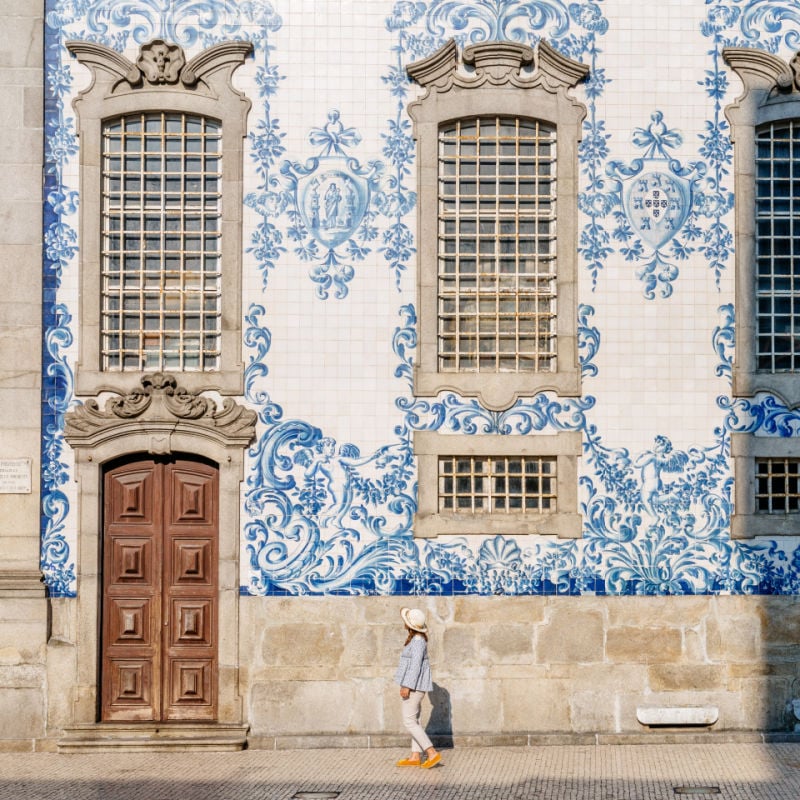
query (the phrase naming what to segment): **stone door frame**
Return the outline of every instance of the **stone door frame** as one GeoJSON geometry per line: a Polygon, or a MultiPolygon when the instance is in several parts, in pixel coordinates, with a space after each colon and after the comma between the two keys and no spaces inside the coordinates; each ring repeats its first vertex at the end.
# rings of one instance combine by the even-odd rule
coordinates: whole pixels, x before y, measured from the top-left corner
{"type": "Polygon", "coordinates": [[[65,414],[65,439],[75,451],[78,517],[78,543],[76,557],[78,598],[52,600],[50,672],[53,676],[49,700],[49,727],[62,729],[70,725],[97,723],[99,719],[100,675],[100,636],[102,585],[102,510],[104,465],[118,458],[140,454],[194,453],[216,463],[219,468],[219,568],[218,619],[225,622],[219,628],[219,723],[243,723],[243,705],[239,685],[239,539],[240,489],[244,468],[244,451],[255,435],[255,412],[227,398],[219,408],[215,400],[180,388],[174,376],[157,373],[143,376],[142,388],[124,396],[117,395],[106,401],[104,407],[92,399],[65,414]]]}

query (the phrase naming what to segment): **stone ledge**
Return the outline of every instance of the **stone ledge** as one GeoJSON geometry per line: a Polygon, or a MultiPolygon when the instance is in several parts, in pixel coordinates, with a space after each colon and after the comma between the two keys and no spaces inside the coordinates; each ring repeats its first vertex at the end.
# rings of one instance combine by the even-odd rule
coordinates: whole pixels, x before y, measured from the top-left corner
{"type": "MultiPolygon", "coordinates": [[[[638,732],[610,734],[576,733],[526,734],[468,734],[460,736],[430,736],[438,748],[517,747],[645,745],[686,744],[750,744],[755,743],[774,744],[785,743],[800,744],[800,733],[774,731],[770,732],[742,731],[713,732],[707,731],[664,730],[657,732],[638,732]]],[[[100,752],[104,751],[125,752],[157,751],[159,745],[166,744],[165,751],[214,750],[213,742],[194,739],[195,747],[174,738],[166,742],[163,738],[148,744],[139,737],[127,742],[120,739],[81,746],[78,737],[79,732],[102,726],[73,726],[65,730],[62,739],[14,739],[0,740],[0,752],[100,752]],[[75,746],[66,743],[68,735],[75,746]]],[[[406,748],[408,739],[405,735],[344,735],[327,734],[316,736],[254,736],[246,738],[246,748],[256,750],[357,749],[406,748]]],[[[232,748],[227,741],[222,750],[242,750],[244,744],[232,748]]],[[[247,726],[236,726],[243,732],[247,726]]],[[[139,726],[127,726],[131,729],[138,730],[139,726]]],[[[168,726],[156,726],[162,731],[168,726]]],[[[242,743],[246,736],[242,732],[242,743]]]]}
{"type": "MultiPolygon", "coordinates": [[[[518,747],[630,745],[635,744],[728,744],[751,743],[800,743],[800,733],[743,731],[690,731],[680,728],[675,730],[665,729],[654,732],[635,732],[608,734],[584,733],[525,733],[445,735],[429,734],[433,742],[438,748],[518,747]]],[[[302,735],[256,736],[248,738],[248,750],[354,749],[405,748],[409,737],[401,735],[373,734],[350,735],[322,734],[318,735],[302,735]]]]}
{"type": "Polygon", "coordinates": [[[31,753],[37,750],[35,739],[0,739],[0,752],[15,753],[31,753]]]}
{"type": "Polygon", "coordinates": [[[637,720],[643,725],[651,727],[701,727],[713,725],[719,719],[719,709],[715,706],[639,706],[636,710],[637,720]]]}
{"type": "Polygon", "coordinates": [[[42,581],[42,573],[38,570],[0,570],[0,598],[45,598],[45,587],[42,581]]]}
{"type": "Polygon", "coordinates": [[[99,723],[76,725],[65,727],[62,738],[57,741],[58,753],[115,752],[159,752],[200,750],[209,751],[236,751],[246,748],[248,725],[211,723],[207,724],[189,723],[99,723]]]}
{"type": "MultiPolygon", "coordinates": [[[[654,732],[640,732],[609,734],[596,734],[596,745],[602,745],[655,744],[659,745],[674,744],[727,744],[764,743],[766,734],[761,732],[739,731],[714,731],[700,730],[688,731],[684,728],[671,729],[667,728],[654,732]]],[[[800,742],[800,736],[795,741],[800,742]]]]}
{"type": "Polygon", "coordinates": [[[374,740],[378,738],[367,735],[351,734],[352,735],[322,734],[318,735],[295,735],[259,736],[247,737],[247,748],[257,750],[293,750],[316,749],[366,749],[395,746],[395,744],[376,744],[374,740]]]}

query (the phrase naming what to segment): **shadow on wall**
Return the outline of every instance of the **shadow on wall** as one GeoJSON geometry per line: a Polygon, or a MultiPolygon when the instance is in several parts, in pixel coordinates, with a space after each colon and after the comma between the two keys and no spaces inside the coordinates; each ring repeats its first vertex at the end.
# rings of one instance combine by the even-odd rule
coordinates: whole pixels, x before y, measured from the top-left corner
{"type": "Polygon", "coordinates": [[[452,712],[450,693],[441,685],[434,683],[433,690],[427,695],[432,705],[431,714],[425,730],[438,747],[453,747],[452,712]]]}
{"type": "MultiPolygon", "coordinates": [[[[752,599],[751,624],[757,633],[756,654],[751,666],[756,674],[750,681],[741,681],[746,686],[751,683],[757,687],[751,691],[754,705],[752,728],[762,731],[777,731],[800,732],[800,596],[760,595],[752,599]]],[[[734,664],[738,653],[734,650],[733,654],[725,652],[729,676],[738,677],[750,664],[734,664]]],[[[737,637],[744,615],[739,614],[739,618],[730,622],[730,629],[723,631],[726,640],[740,641],[741,634],[737,637]]]]}

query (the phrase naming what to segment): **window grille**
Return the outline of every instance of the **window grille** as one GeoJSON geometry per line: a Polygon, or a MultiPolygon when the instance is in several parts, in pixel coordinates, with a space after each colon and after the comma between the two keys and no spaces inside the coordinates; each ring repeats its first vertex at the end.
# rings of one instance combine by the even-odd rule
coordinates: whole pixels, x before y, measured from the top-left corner
{"type": "Polygon", "coordinates": [[[789,120],[772,123],[758,128],[756,140],[756,235],[757,369],[766,372],[800,372],[800,121],[789,120]]]}
{"type": "Polygon", "coordinates": [[[438,359],[440,372],[550,372],[556,370],[556,152],[555,129],[538,121],[501,117],[472,117],[439,127],[438,359]]]}
{"type": "Polygon", "coordinates": [[[218,370],[220,366],[221,328],[221,124],[217,121],[188,113],[134,113],[103,124],[102,288],[101,355],[102,369],[109,371],[174,369],[184,371],[218,370]]]}
{"type": "Polygon", "coordinates": [[[800,458],[756,458],[755,482],[756,490],[756,512],[761,513],[787,514],[800,512],[800,458]]]}
{"type": "Polygon", "coordinates": [[[439,510],[443,512],[482,513],[551,513],[556,511],[557,488],[556,459],[552,457],[471,457],[445,456],[439,458],[439,510]]]}

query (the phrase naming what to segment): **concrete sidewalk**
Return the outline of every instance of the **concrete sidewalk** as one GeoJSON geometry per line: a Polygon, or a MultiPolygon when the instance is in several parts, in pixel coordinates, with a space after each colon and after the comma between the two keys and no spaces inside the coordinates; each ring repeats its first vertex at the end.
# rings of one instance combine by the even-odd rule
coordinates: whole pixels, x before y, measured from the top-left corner
{"type": "Polygon", "coordinates": [[[800,796],[800,744],[717,744],[560,746],[444,750],[442,765],[430,770],[394,767],[404,751],[391,749],[341,750],[257,751],[182,754],[156,753],[67,755],[0,753],[0,800],[288,800],[314,797],[313,792],[339,793],[335,800],[414,800],[421,797],[437,800],[798,800],[800,796]]]}

